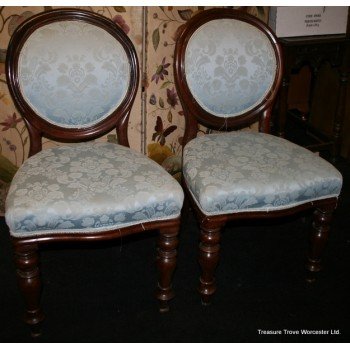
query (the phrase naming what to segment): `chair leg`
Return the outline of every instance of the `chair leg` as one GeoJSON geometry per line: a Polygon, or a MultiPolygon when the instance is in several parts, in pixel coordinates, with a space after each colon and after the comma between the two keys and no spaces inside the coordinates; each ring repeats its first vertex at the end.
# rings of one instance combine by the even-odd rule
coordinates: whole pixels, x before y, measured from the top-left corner
{"type": "Polygon", "coordinates": [[[26,310],[24,320],[30,327],[32,337],[37,337],[41,335],[41,323],[44,319],[44,315],[40,307],[41,282],[40,277],[39,262],[38,245],[20,245],[14,244],[14,251],[17,276],[19,287],[24,298],[26,310]]]}
{"type": "Polygon", "coordinates": [[[306,280],[311,283],[315,281],[317,273],[322,269],[321,262],[321,256],[327,241],[330,229],[330,224],[335,205],[324,207],[316,208],[313,214],[313,221],[309,239],[309,245],[306,268],[307,268],[307,273],[306,280]]]}
{"type": "Polygon", "coordinates": [[[159,236],[157,242],[157,256],[158,280],[158,286],[156,292],[156,297],[159,301],[159,311],[163,313],[169,311],[168,301],[172,299],[175,295],[172,288],[172,278],[174,271],[176,267],[176,263],[178,240],[178,235],[180,227],[180,220],[169,227],[161,228],[159,231],[159,236]]]}
{"type": "Polygon", "coordinates": [[[198,290],[201,296],[202,304],[205,305],[210,305],[212,297],[216,290],[216,283],[214,275],[217,265],[219,261],[220,239],[220,233],[222,225],[214,228],[208,227],[203,222],[200,226],[201,233],[200,231],[199,258],[199,263],[201,267],[202,273],[201,271],[200,282],[198,290]]]}

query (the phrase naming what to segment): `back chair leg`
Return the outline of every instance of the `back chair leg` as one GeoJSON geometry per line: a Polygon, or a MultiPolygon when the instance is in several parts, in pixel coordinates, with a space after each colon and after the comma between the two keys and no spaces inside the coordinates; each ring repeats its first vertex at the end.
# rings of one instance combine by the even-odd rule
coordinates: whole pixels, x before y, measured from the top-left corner
{"type": "Polygon", "coordinates": [[[15,244],[14,249],[15,261],[17,269],[17,275],[19,287],[24,298],[26,310],[24,318],[25,322],[30,326],[32,337],[36,337],[41,335],[41,323],[44,319],[44,315],[40,307],[41,283],[40,277],[39,262],[38,246],[34,244],[32,245],[23,245],[15,244]]]}
{"type": "Polygon", "coordinates": [[[336,204],[329,206],[316,208],[313,214],[313,220],[312,227],[309,239],[309,247],[306,266],[307,270],[307,275],[306,280],[311,283],[315,281],[317,273],[322,269],[321,260],[321,256],[327,241],[329,234],[330,228],[330,224],[332,217],[333,212],[336,206],[336,204]]]}
{"type": "Polygon", "coordinates": [[[174,224],[169,227],[161,228],[159,231],[159,235],[157,243],[157,255],[158,281],[158,285],[156,293],[156,297],[159,301],[160,308],[159,309],[161,313],[169,311],[168,301],[172,299],[175,295],[172,288],[172,278],[174,271],[176,267],[177,249],[178,243],[178,235],[180,228],[180,219],[174,224]]]}
{"type": "Polygon", "coordinates": [[[202,304],[205,305],[210,305],[212,297],[216,290],[215,271],[219,261],[220,239],[220,233],[222,225],[217,226],[213,227],[204,221],[200,226],[200,233],[199,256],[199,263],[201,267],[202,273],[201,271],[200,282],[198,290],[201,296],[202,304]]]}

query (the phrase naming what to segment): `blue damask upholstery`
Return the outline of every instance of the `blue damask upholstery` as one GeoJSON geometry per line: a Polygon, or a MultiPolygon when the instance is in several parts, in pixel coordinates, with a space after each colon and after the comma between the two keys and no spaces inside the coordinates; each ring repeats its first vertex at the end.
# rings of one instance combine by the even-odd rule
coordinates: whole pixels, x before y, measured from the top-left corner
{"type": "Polygon", "coordinates": [[[21,237],[60,233],[93,233],[115,229],[149,221],[164,220],[179,217],[183,199],[183,192],[178,182],[167,173],[162,167],[145,156],[124,146],[108,143],[89,142],[53,148],[42,151],[26,160],[13,179],[6,202],[6,220],[12,236],[21,237]]]}
{"type": "Polygon", "coordinates": [[[342,176],[330,163],[306,149],[281,138],[263,133],[241,131],[222,134],[213,134],[195,138],[184,147],[183,174],[188,187],[199,208],[207,215],[212,215],[250,211],[270,211],[294,207],[300,204],[315,200],[339,196],[342,185],[342,176]]]}
{"type": "Polygon", "coordinates": [[[20,54],[18,63],[20,88],[26,101],[39,116],[53,124],[68,128],[83,128],[100,122],[112,112],[121,103],[125,96],[129,85],[130,77],[130,67],[126,53],[121,44],[111,35],[106,31],[94,25],[77,21],[61,21],[48,24],[35,30],[26,41],[20,54]]]}
{"type": "Polygon", "coordinates": [[[276,56],[272,45],[267,36],[257,28],[248,23],[233,19],[217,19],[202,25],[191,37],[186,47],[185,62],[186,81],[191,92],[200,106],[206,111],[219,117],[232,117],[242,114],[258,105],[266,96],[270,90],[274,81],[276,72],[276,56]]]}

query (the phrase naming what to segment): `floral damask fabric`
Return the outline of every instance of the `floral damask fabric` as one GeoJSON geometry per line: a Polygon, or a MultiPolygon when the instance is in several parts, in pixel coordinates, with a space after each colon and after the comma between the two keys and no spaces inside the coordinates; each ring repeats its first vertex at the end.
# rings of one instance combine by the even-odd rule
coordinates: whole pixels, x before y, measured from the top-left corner
{"type": "Polygon", "coordinates": [[[34,31],[25,43],[19,59],[19,81],[22,92],[27,102],[43,119],[60,126],[73,128],[86,127],[99,122],[111,113],[122,101],[127,91],[130,77],[130,68],[126,53],[121,44],[111,35],[104,30],[94,25],[76,21],[62,21],[46,25],[34,31]]]}
{"type": "Polygon", "coordinates": [[[284,139],[267,134],[252,132],[231,132],[223,134],[212,134],[197,138],[188,143],[184,149],[184,161],[183,168],[185,180],[192,195],[203,212],[209,215],[250,211],[270,211],[293,207],[306,202],[314,200],[339,196],[342,185],[342,176],[332,165],[320,157],[307,150],[284,139]]]}
{"type": "Polygon", "coordinates": [[[276,70],[276,57],[272,46],[265,34],[250,24],[232,19],[222,19],[211,21],[202,26],[192,35],[186,48],[185,63],[186,79],[191,92],[203,109],[219,117],[235,116],[253,108],[261,102],[269,91],[274,81],[276,70]]]}
{"type": "Polygon", "coordinates": [[[109,230],[144,222],[174,218],[179,216],[183,200],[183,192],[180,185],[160,166],[153,161],[138,152],[117,144],[88,142],[44,150],[26,160],[13,179],[6,202],[6,220],[12,236],[23,237],[48,233],[63,233],[96,232],[109,230]]]}

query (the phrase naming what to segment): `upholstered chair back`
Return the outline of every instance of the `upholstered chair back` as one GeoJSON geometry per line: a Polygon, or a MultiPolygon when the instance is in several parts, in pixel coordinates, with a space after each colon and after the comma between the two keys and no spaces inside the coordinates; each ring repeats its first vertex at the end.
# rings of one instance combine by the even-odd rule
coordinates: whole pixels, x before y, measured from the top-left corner
{"type": "Polygon", "coordinates": [[[197,29],[191,37],[186,49],[185,68],[187,83],[192,94],[203,109],[219,117],[234,117],[252,109],[262,101],[271,89],[276,75],[276,59],[273,47],[270,41],[259,29],[248,23],[232,19],[217,19],[209,22],[197,29]]]}
{"type": "Polygon", "coordinates": [[[127,118],[135,95],[138,82],[138,73],[136,53],[126,34],[114,23],[108,19],[90,12],[79,12],[79,17],[74,10],[65,9],[44,13],[33,17],[31,21],[17,31],[12,39],[18,42],[16,51],[10,57],[8,64],[11,68],[9,78],[16,82],[12,93],[25,118],[39,130],[51,135],[53,130],[60,130],[60,137],[82,139],[96,137],[114,127],[123,119],[127,118]]]}
{"type": "Polygon", "coordinates": [[[18,67],[18,76],[22,95],[30,107],[42,118],[55,125],[70,128],[81,128],[95,124],[103,120],[120,105],[126,94],[130,78],[130,65],[125,51],[121,44],[110,34],[104,30],[92,24],[69,20],[51,23],[36,30],[27,39],[20,53],[18,67]]]}
{"type": "Polygon", "coordinates": [[[281,74],[281,56],[276,39],[264,23],[250,15],[239,11],[219,9],[205,11],[202,16],[196,16],[192,21],[188,22],[177,43],[175,53],[175,76],[179,94],[183,104],[189,113],[201,122],[212,127],[221,128],[249,122],[254,122],[261,113],[271,106],[272,101],[275,97],[281,74]]]}

